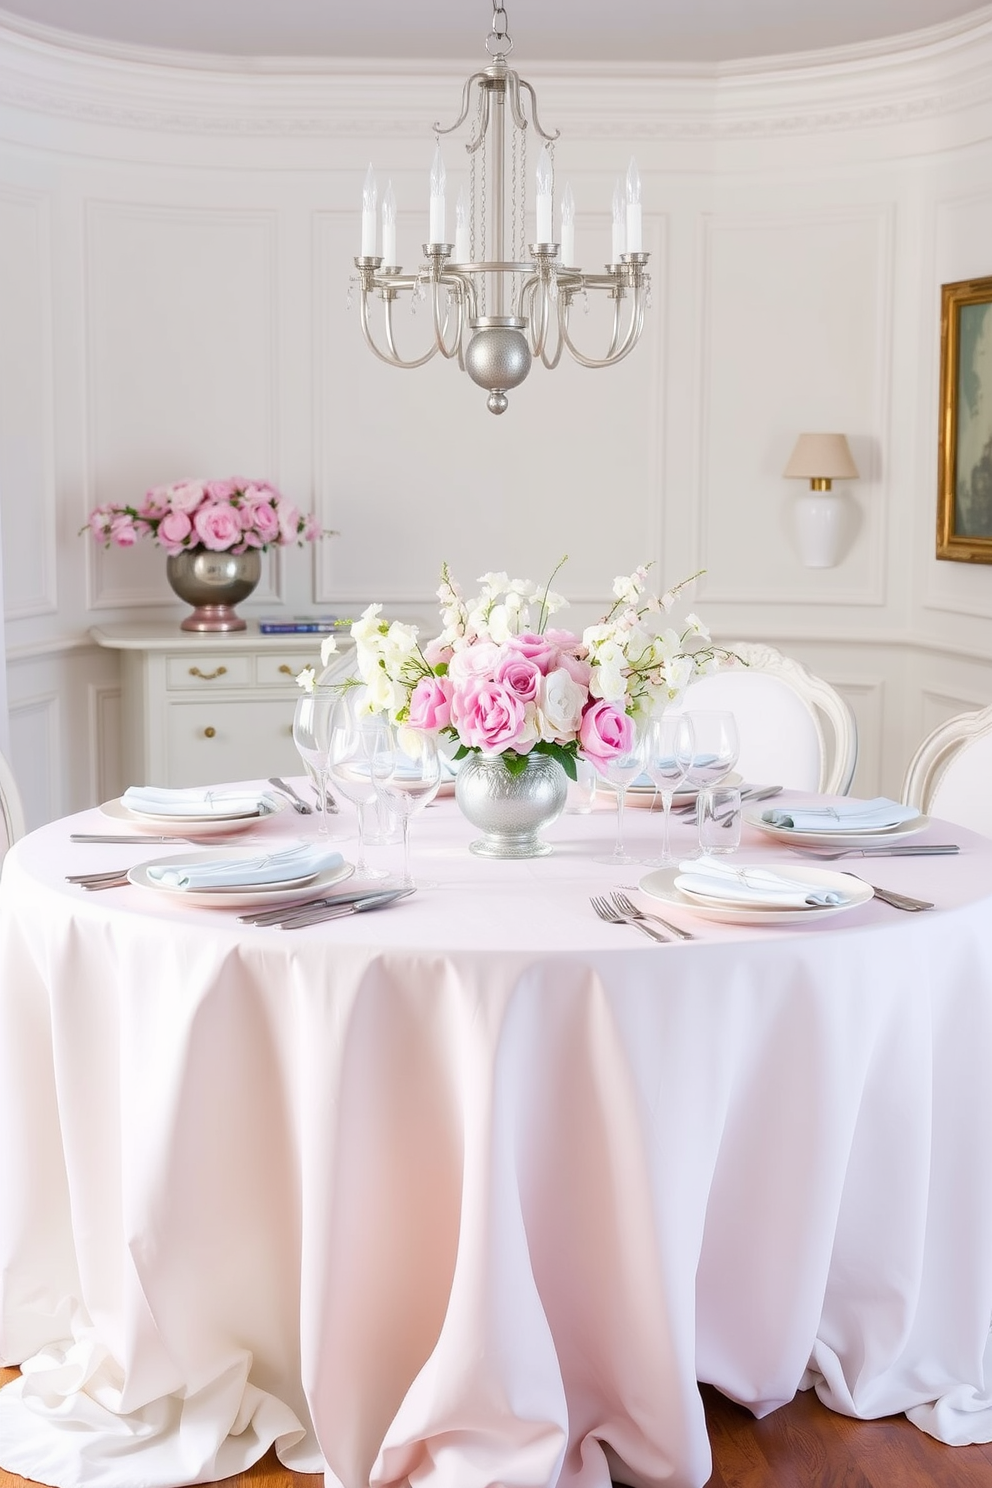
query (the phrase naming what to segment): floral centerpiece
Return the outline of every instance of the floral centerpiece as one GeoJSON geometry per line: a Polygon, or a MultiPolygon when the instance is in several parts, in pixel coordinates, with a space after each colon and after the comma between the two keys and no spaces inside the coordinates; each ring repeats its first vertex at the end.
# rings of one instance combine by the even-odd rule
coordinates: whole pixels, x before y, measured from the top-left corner
{"type": "Polygon", "coordinates": [[[236,615],[233,607],[251,594],[261,576],[260,553],[272,546],[310,542],[323,535],[315,514],[305,514],[268,482],[234,477],[221,480],[189,479],[150,489],[139,504],[108,503],[93,510],[84,529],[106,547],[129,548],[147,537],[167,552],[167,578],[178,596],[197,607],[182,623],[182,629],[198,631],[225,631],[245,629],[245,622],[236,615]]]}
{"type": "Polygon", "coordinates": [[[265,551],[269,546],[314,541],[322,534],[316,515],[303,513],[267,481],[232,478],[221,480],[187,480],[151,488],[138,505],[108,503],[91,511],[86,528],[104,546],[130,547],[148,536],[171,556],[198,549],[241,554],[253,549],[265,551]]]}
{"type": "MultiPolygon", "coordinates": [[[[692,677],[712,670],[732,655],[714,646],[705,625],[691,612],[677,625],[669,618],[678,597],[696,575],[658,596],[646,593],[647,568],[615,579],[612,604],[603,617],[580,634],[548,624],[568,603],[550,587],[559,569],[543,588],[496,572],[481,577],[481,593],[467,600],[445,564],[439,589],[442,629],[437,636],[422,644],[416,626],[382,619],[381,606],[373,603],[351,627],[361,690],[355,702],[359,711],[385,714],[391,723],[453,745],[453,760],[499,761],[504,795],[507,777],[521,777],[544,756],[575,780],[578,757],[599,764],[630,749],[638,726],[680,697],[692,677]]],[[[330,637],[321,650],[325,665],[335,645],[330,637]]],[[[301,676],[302,685],[313,685],[313,672],[301,676]]],[[[458,795],[461,800],[464,768],[458,773],[458,795]]]]}

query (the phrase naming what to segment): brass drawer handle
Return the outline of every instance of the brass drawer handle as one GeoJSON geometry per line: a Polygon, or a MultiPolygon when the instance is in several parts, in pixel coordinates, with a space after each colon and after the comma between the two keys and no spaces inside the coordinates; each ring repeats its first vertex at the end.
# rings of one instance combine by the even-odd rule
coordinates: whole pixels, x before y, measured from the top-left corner
{"type": "Polygon", "coordinates": [[[288,664],[282,663],[278,669],[279,673],[291,676],[295,675],[292,668],[288,664]]]}
{"type": "Polygon", "coordinates": [[[203,731],[204,735],[208,740],[214,738],[216,734],[215,728],[211,726],[206,726],[203,731]]]}
{"type": "Polygon", "coordinates": [[[214,671],[210,673],[204,673],[196,666],[189,667],[189,675],[205,680],[213,680],[226,674],[227,670],[225,666],[221,665],[214,671]]]}

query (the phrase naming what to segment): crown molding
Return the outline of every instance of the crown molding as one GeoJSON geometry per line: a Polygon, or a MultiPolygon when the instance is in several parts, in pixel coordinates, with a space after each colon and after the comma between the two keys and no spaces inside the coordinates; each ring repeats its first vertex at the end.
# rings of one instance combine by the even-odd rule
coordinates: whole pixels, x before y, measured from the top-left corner
{"type": "MultiPolygon", "coordinates": [[[[92,41],[19,21],[0,10],[0,107],[90,125],[191,136],[355,138],[427,128],[449,96],[454,109],[466,71],[479,62],[419,64],[399,60],[234,58],[196,55],[92,41]]],[[[541,64],[525,70],[542,90],[542,112],[584,139],[623,137],[708,142],[857,130],[932,120],[992,104],[992,5],[960,20],[896,39],[780,58],[722,64],[611,64],[607,71],[589,64],[541,64]]]]}

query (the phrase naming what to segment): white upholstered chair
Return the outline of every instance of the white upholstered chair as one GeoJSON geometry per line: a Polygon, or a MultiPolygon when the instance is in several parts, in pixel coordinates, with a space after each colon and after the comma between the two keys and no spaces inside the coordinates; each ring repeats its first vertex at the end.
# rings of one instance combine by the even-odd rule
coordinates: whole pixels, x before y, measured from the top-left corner
{"type": "Polygon", "coordinates": [[[25,825],[22,803],[11,768],[4,756],[0,753],[0,861],[5,854],[8,847],[20,837],[24,835],[25,825]]]}
{"type": "Polygon", "coordinates": [[[740,737],[739,770],[746,780],[832,794],[845,794],[849,791],[857,762],[857,732],[855,719],[846,701],[828,684],[795,660],[766,645],[738,641],[727,646],[747,663],[747,667],[733,667],[696,680],[688,689],[680,706],[685,710],[704,709],[731,710],[736,716],[740,737]]]}
{"type": "Polygon", "coordinates": [[[941,724],[921,743],[909,765],[903,786],[902,801],[918,808],[921,812],[959,824],[992,837],[992,705],[980,710],[959,714],[941,724]]]}

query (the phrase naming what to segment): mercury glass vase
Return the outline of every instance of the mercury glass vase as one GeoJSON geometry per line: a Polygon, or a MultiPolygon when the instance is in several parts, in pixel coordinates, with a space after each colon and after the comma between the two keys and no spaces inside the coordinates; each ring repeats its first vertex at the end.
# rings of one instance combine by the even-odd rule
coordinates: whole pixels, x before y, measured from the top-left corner
{"type": "Polygon", "coordinates": [[[167,557],[166,571],[168,582],[179,598],[196,607],[181,623],[181,630],[200,632],[228,632],[246,630],[246,621],[237,615],[234,606],[248,598],[261,578],[261,553],[255,548],[240,554],[191,548],[167,557]]]}
{"type": "Polygon", "coordinates": [[[524,768],[519,774],[510,773],[501,756],[471,754],[461,762],[456,779],[456,800],[465,817],[483,832],[483,836],[469,844],[473,853],[488,858],[523,858],[545,856],[554,850],[542,840],[538,834],[560,816],[566,803],[567,783],[565,773],[555,760],[544,754],[528,754],[524,768]]]}

